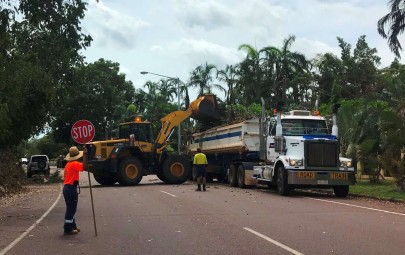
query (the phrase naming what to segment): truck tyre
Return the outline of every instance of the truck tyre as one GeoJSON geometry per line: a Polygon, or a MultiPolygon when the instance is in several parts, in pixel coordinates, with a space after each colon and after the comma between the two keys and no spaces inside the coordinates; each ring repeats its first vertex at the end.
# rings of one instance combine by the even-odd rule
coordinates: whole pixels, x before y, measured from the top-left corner
{"type": "Polygon", "coordinates": [[[166,159],[163,166],[163,179],[164,177],[166,183],[171,184],[181,184],[185,182],[188,178],[190,174],[191,169],[190,165],[188,161],[185,157],[181,156],[174,156],[166,159]]]}
{"type": "Polygon", "coordinates": [[[115,177],[111,175],[109,176],[105,176],[93,174],[95,180],[101,185],[106,186],[110,186],[114,185],[116,181],[115,177]]]}
{"type": "Polygon", "coordinates": [[[283,196],[288,196],[290,192],[290,189],[288,184],[288,180],[287,171],[286,172],[283,166],[279,166],[278,168],[277,175],[277,189],[279,194],[283,196]]]}
{"type": "Polygon", "coordinates": [[[119,169],[117,173],[117,179],[120,185],[134,185],[138,184],[141,180],[143,176],[142,165],[140,161],[137,158],[133,157],[128,157],[122,161],[119,167],[119,169]]]}
{"type": "Polygon", "coordinates": [[[245,181],[245,171],[243,166],[241,165],[240,164],[237,170],[237,184],[239,188],[246,188],[245,181]]]}
{"type": "Polygon", "coordinates": [[[231,164],[233,165],[230,165],[229,169],[228,178],[229,185],[232,187],[236,187],[237,185],[237,175],[236,170],[237,172],[235,165],[231,164]]]}
{"type": "Polygon", "coordinates": [[[335,186],[333,187],[335,195],[338,197],[347,197],[349,193],[349,186],[347,185],[343,186],[335,186]]]}

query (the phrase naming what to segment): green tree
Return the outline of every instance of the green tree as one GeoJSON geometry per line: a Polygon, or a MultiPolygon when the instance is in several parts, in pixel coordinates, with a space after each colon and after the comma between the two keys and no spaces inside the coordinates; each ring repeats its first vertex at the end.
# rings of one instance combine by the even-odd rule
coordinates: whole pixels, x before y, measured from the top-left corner
{"type": "Polygon", "coordinates": [[[400,58],[400,50],[402,50],[402,46],[398,38],[399,35],[402,34],[405,28],[404,26],[405,18],[405,0],[391,0],[388,2],[391,6],[390,7],[391,9],[389,13],[385,15],[379,20],[377,24],[377,28],[379,33],[384,39],[388,39],[388,44],[392,52],[394,52],[396,56],[400,58]],[[386,27],[388,27],[388,31],[386,31],[386,27]]]}
{"type": "Polygon", "coordinates": [[[266,68],[268,66],[268,74],[271,75],[274,86],[273,90],[275,94],[276,99],[284,101],[286,100],[287,91],[292,91],[292,102],[297,102],[299,99],[301,83],[298,81],[303,78],[305,73],[309,71],[309,63],[302,53],[290,51],[291,46],[295,39],[295,35],[291,35],[283,41],[283,45],[280,49],[274,46],[266,47],[261,50],[265,54],[266,58],[264,59],[266,68]]]}
{"type": "Polygon", "coordinates": [[[263,71],[260,65],[260,54],[258,50],[254,47],[248,44],[241,44],[238,49],[246,52],[246,57],[238,66],[239,76],[240,74],[239,86],[240,90],[238,92],[240,93],[238,99],[240,99],[240,104],[248,105],[255,102],[259,102],[261,97],[263,96],[264,87],[263,80],[263,71]]]}
{"type": "Polygon", "coordinates": [[[0,61],[2,65],[0,72],[0,91],[5,92],[0,94],[0,133],[5,134],[0,137],[0,148],[15,147],[22,141],[43,130],[44,124],[51,121],[52,111],[60,103],[56,95],[60,88],[68,85],[71,79],[72,67],[83,59],[79,52],[90,45],[91,37],[81,32],[80,21],[83,18],[86,4],[79,0],[74,1],[50,0],[41,1],[37,0],[32,1],[22,0],[17,3],[6,0],[0,0],[0,61]]]}
{"type": "Polygon", "coordinates": [[[214,65],[206,63],[204,65],[200,65],[195,68],[191,73],[190,79],[189,86],[193,88],[198,88],[198,95],[202,95],[205,93],[212,93],[213,88],[218,89],[221,91],[224,91],[223,87],[217,84],[213,84],[212,82],[214,78],[214,73],[216,69],[215,65],[214,65]]]}
{"type": "Polygon", "coordinates": [[[109,137],[112,131],[116,129],[119,123],[125,115],[127,106],[135,101],[135,90],[133,84],[125,79],[125,74],[120,73],[119,64],[107,60],[101,59],[93,63],[80,65],[76,67],[74,75],[74,86],[66,87],[64,93],[59,95],[61,107],[60,111],[55,111],[54,120],[51,125],[56,134],[54,135],[67,144],[70,138],[70,131],[71,127],[77,120],[84,119],[90,120],[94,124],[96,131],[96,135],[95,140],[101,140],[109,137]]]}
{"type": "Polygon", "coordinates": [[[233,105],[236,103],[236,88],[238,84],[238,80],[239,76],[237,68],[231,65],[227,65],[225,69],[223,70],[218,70],[217,73],[217,79],[220,81],[224,82],[228,87],[228,89],[225,94],[225,101],[227,105],[230,109],[230,118],[233,119],[234,117],[233,105]]]}

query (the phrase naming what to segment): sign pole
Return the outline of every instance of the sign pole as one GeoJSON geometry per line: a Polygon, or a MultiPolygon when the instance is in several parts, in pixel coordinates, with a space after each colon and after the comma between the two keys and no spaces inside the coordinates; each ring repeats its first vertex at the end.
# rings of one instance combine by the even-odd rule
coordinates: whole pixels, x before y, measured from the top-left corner
{"type": "MultiPolygon", "coordinates": [[[[86,172],[87,170],[88,175],[89,187],[91,199],[92,210],[94,226],[95,234],[96,238],[97,236],[97,229],[95,215],[94,205],[93,198],[92,188],[90,174],[88,167],[87,160],[87,149],[85,150],[84,161],[85,161],[84,166],[86,172]]],[[[83,144],[84,149],[85,148],[85,144],[83,144]]]]}
{"type": "Polygon", "coordinates": [[[97,229],[95,215],[93,196],[92,189],[90,174],[88,167],[87,148],[85,147],[86,143],[90,142],[94,137],[95,135],[95,128],[93,124],[89,121],[87,120],[80,120],[73,124],[71,131],[71,135],[73,139],[76,143],[84,145],[83,146],[83,153],[84,151],[83,160],[83,166],[84,170],[88,172],[88,177],[89,185],[91,200],[93,219],[94,223],[95,235],[97,238],[97,229]]]}

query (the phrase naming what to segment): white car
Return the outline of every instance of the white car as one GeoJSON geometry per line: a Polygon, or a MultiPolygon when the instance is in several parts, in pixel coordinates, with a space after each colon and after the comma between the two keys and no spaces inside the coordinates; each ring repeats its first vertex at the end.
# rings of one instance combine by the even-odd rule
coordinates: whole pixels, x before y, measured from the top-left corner
{"type": "Polygon", "coordinates": [[[50,172],[50,168],[49,159],[47,155],[32,155],[27,166],[27,177],[30,178],[31,178],[33,174],[37,174],[42,173],[48,176],[49,176],[50,172]]]}

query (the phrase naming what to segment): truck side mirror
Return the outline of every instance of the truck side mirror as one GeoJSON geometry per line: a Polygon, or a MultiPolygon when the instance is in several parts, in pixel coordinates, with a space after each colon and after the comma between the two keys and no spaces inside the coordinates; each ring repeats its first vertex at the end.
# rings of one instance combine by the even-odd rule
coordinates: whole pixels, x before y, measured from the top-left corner
{"type": "Polygon", "coordinates": [[[279,153],[283,153],[285,151],[286,143],[285,145],[285,140],[283,136],[278,136],[274,138],[275,140],[275,152],[279,153]]]}

